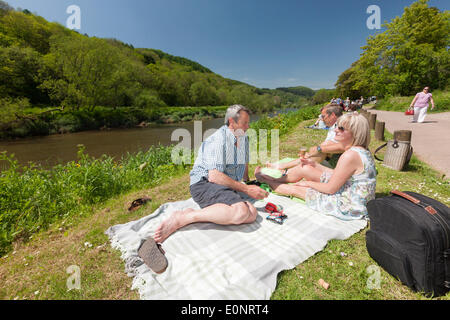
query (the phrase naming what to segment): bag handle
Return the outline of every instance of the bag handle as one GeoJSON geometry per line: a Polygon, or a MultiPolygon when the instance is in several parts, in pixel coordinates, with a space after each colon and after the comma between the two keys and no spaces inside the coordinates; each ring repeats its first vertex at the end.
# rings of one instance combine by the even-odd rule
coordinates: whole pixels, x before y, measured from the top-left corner
{"type": "Polygon", "coordinates": [[[374,158],[379,161],[384,161],[380,159],[376,156],[376,153],[382,149],[383,148],[387,146],[387,143],[384,144],[376,149],[374,153],[374,158]]]}
{"type": "Polygon", "coordinates": [[[416,205],[418,205],[423,208],[429,213],[432,215],[436,214],[437,212],[432,206],[423,204],[419,199],[415,198],[412,196],[400,191],[396,190],[392,190],[391,193],[398,196],[402,197],[412,202],[416,205]]]}

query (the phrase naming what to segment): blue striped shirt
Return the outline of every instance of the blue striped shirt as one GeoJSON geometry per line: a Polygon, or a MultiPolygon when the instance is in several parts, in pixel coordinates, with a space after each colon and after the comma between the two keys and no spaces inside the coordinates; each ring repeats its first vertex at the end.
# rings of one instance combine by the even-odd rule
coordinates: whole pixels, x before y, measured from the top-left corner
{"type": "Polygon", "coordinates": [[[204,141],[198,151],[198,154],[193,167],[190,173],[190,186],[198,182],[204,177],[208,178],[208,172],[211,170],[217,170],[222,172],[235,181],[242,181],[244,174],[246,165],[249,161],[249,141],[247,136],[237,138],[225,124],[204,141]],[[238,144],[236,147],[236,141],[238,144]]]}

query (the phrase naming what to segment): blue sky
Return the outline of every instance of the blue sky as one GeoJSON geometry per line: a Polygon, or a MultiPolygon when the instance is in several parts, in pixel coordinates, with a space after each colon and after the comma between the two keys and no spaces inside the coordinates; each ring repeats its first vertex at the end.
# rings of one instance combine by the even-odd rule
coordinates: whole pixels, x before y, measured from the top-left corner
{"type": "MultiPolygon", "coordinates": [[[[404,7],[411,5],[414,0],[242,0],[105,0],[6,0],[11,6],[29,10],[40,15],[50,21],[55,21],[65,25],[68,17],[66,10],[72,4],[81,8],[81,33],[99,37],[115,38],[138,47],[155,48],[171,54],[194,60],[225,77],[242,81],[261,88],[271,88],[302,85],[315,89],[333,87],[339,75],[360,57],[361,46],[365,45],[367,37],[383,30],[368,29],[366,22],[371,14],[365,12],[370,5],[379,5],[382,23],[402,14],[404,7]]],[[[428,5],[449,11],[450,0],[430,0],[428,5]]]]}

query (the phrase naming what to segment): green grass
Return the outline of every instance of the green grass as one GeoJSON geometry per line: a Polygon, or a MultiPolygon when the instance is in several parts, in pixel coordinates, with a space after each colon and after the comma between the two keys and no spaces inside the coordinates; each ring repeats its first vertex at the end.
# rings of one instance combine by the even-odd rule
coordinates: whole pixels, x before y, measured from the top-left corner
{"type": "MultiPolygon", "coordinates": [[[[13,243],[13,249],[0,259],[0,299],[139,299],[138,293],[131,289],[131,280],[124,272],[124,262],[120,256],[120,252],[111,248],[104,231],[111,226],[137,220],[154,212],[161,204],[173,201],[184,200],[189,197],[189,175],[185,169],[164,177],[157,183],[140,185],[116,195],[111,195],[101,202],[87,205],[84,215],[77,215],[77,210],[73,210],[74,217],[70,220],[61,220],[49,226],[48,230],[37,231],[28,242],[17,241],[13,243]],[[77,265],[81,268],[82,285],[81,290],[67,291],[66,281],[69,276],[65,270],[71,265],[77,265]],[[145,195],[153,200],[135,212],[130,213],[126,210],[132,200],[145,195]],[[93,246],[85,246],[86,241],[93,246]]],[[[311,257],[292,270],[287,270],[280,273],[277,280],[277,286],[271,298],[277,300],[300,299],[328,299],[332,300],[349,299],[397,300],[430,299],[419,293],[415,293],[380,268],[380,289],[371,289],[366,286],[372,275],[367,268],[378,265],[368,255],[365,245],[366,229],[345,240],[333,240],[320,252],[311,257]],[[316,283],[322,278],[331,285],[327,291],[316,283]]],[[[386,168],[377,161],[377,197],[385,196],[393,189],[417,191],[450,205],[450,193],[449,182],[444,181],[437,172],[413,156],[408,169],[400,172],[386,168]]],[[[281,136],[280,157],[295,157],[300,146],[313,146],[325,139],[326,131],[306,129],[303,127],[313,123],[315,119],[297,122],[281,136]]],[[[254,125],[264,127],[276,124],[280,120],[275,118],[254,125]]],[[[383,143],[372,139],[370,147],[372,151],[383,143]]],[[[450,300],[450,293],[438,299],[450,300]]],[[[392,138],[390,134],[386,132],[386,139],[392,138]]],[[[252,177],[253,165],[250,172],[252,177]]]]}
{"type": "MultiPolygon", "coordinates": [[[[423,295],[412,291],[386,272],[369,256],[365,244],[365,234],[369,227],[344,241],[333,240],[328,243],[324,250],[311,257],[293,270],[284,271],[278,275],[277,287],[271,298],[277,300],[291,299],[372,300],[391,300],[430,299],[423,295]],[[380,273],[380,289],[369,289],[367,283],[373,274],[367,269],[371,266],[375,266],[380,273]],[[327,291],[317,284],[319,279],[323,279],[331,285],[327,291]],[[341,256],[342,251],[345,255],[341,256]]],[[[392,189],[420,192],[450,206],[450,194],[449,181],[445,181],[441,175],[426,164],[420,161],[413,155],[410,163],[405,171],[396,171],[385,167],[377,160],[376,165],[378,173],[377,178],[376,197],[388,196],[392,189]]],[[[280,154],[287,157],[293,157],[297,154],[299,145],[313,146],[322,141],[326,135],[326,131],[303,129],[303,125],[310,125],[314,121],[306,121],[291,134],[282,139],[280,154]]],[[[372,152],[384,142],[375,140],[373,131],[370,147],[372,152]]],[[[450,292],[445,296],[437,299],[450,300],[450,292]]],[[[386,139],[391,139],[392,135],[386,131],[386,139]]],[[[383,152],[379,155],[382,159],[383,152]]]]}
{"type": "Polygon", "coordinates": [[[185,165],[174,165],[171,161],[171,147],[152,147],[146,152],[142,151],[132,155],[128,154],[118,161],[108,156],[96,159],[85,154],[81,145],[78,154],[78,160],[70,162],[64,165],[58,165],[49,170],[33,164],[20,167],[12,155],[8,155],[4,152],[0,154],[0,161],[6,162],[8,169],[0,171],[0,256],[9,251],[13,242],[18,239],[27,240],[33,234],[48,227],[55,222],[63,223],[69,221],[76,216],[87,216],[91,214],[93,205],[101,203],[115,196],[140,188],[150,187],[158,184],[165,178],[187,170],[185,165]]]}

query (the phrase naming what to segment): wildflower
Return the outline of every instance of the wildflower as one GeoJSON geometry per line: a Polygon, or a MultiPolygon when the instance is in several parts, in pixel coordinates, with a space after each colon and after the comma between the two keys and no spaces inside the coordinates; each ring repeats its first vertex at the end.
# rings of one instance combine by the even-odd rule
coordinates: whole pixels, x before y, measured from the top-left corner
{"type": "Polygon", "coordinates": [[[86,247],[87,247],[91,248],[92,246],[93,245],[89,242],[85,242],[84,245],[86,247]]]}

